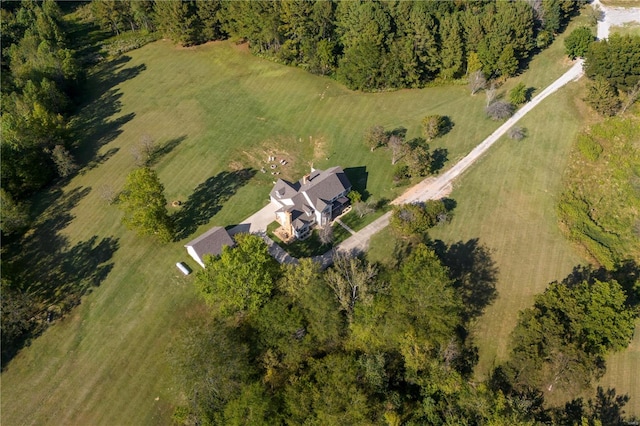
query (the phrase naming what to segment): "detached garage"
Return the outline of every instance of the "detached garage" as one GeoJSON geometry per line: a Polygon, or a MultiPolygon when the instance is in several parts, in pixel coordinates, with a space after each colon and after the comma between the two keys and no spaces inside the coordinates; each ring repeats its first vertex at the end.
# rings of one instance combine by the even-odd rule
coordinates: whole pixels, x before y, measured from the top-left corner
{"type": "Polygon", "coordinates": [[[220,255],[224,246],[234,247],[235,243],[224,227],[214,227],[213,228],[185,245],[185,247],[190,256],[199,264],[204,268],[205,267],[203,257],[208,254],[214,256],[220,255]]]}

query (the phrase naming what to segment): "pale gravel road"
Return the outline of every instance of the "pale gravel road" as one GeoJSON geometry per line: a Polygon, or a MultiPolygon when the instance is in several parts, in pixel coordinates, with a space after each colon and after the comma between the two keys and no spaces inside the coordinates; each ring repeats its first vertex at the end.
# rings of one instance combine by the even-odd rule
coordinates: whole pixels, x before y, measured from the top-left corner
{"type": "MultiPolygon", "coordinates": [[[[502,136],[525,115],[542,101],[568,83],[579,79],[583,74],[583,59],[578,59],[570,69],[521,108],[509,119],[476,147],[466,156],[440,176],[427,178],[409,189],[399,197],[392,201],[394,205],[418,202],[441,198],[450,192],[454,180],[461,175],[472,165],[502,136]]],[[[391,213],[389,212],[356,233],[325,254],[312,258],[324,267],[330,266],[335,250],[346,252],[356,251],[361,252],[366,250],[371,237],[389,224],[391,213]]],[[[230,232],[249,232],[262,234],[269,245],[271,253],[280,263],[297,263],[297,259],[290,256],[265,235],[266,228],[275,216],[273,206],[267,205],[230,232]]],[[[606,7],[596,0],[592,7],[599,7],[604,13],[604,19],[598,22],[597,33],[598,39],[607,38],[611,27],[634,21],[640,22],[640,8],[622,8],[606,7]]]]}
{"type": "Polygon", "coordinates": [[[640,8],[608,7],[602,4],[599,0],[595,0],[592,4],[593,8],[597,7],[604,12],[604,19],[598,22],[597,27],[597,37],[599,40],[608,38],[610,29],[613,26],[621,26],[626,23],[637,22],[640,26],[640,8]]]}

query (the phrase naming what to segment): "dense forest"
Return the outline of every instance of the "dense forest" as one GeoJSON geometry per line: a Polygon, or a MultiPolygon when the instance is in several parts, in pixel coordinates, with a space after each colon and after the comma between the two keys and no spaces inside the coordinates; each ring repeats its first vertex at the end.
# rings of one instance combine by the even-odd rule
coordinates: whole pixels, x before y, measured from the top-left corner
{"type": "Polygon", "coordinates": [[[377,90],[393,88],[421,87],[437,79],[450,80],[464,77],[469,72],[480,70],[489,78],[502,78],[514,75],[535,51],[549,45],[557,33],[563,29],[571,15],[576,12],[580,2],[572,0],[504,1],[347,1],[220,1],[200,2],[175,0],[158,2],[96,1],[92,5],[90,13],[96,21],[115,34],[130,30],[155,28],[168,38],[187,46],[225,38],[248,42],[253,53],[287,64],[297,65],[317,74],[332,75],[352,89],[377,90]]]}
{"type": "MultiPolygon", "coordinates": [[[[630,270],[600,271],[579,268],[562,282],[554,283],[523,312],[511,338],[511,358],[497,367],[486,382],[472,379],[477,353],[468,334],[469,327],[490,301],[496,271],[486,247],[476,246],[470,264],[451,263],[456,248],[430,242],[425,228],[393,225],[401,237],[389,264],[371,264],[364,258],[348,254],[336,255],[334,267],[324,271],[308,259],[297,265],[282,267],[269,255],[265,244],[259,236],[239,236],[236,249],[225,248],[220,256],[206,260],[207,268],[197,274],[196,285],[211,310],[194,313],[175,337],[170,356],[181,384],[187,391],[187,403],[175,409],[174,420],[181,424],[480,424],[526,425],[540,423],[567,424],[621,424],[625,397],[600,388],[589,403],[577,398],[563,406],[545,404],[545,395],[578,395],[603,373],[606,353],[626,347],[632,337],[640,294],[630,270]]],[[[427,204],[423,216],[435,219],[440,206],[427,204]]],[[[400,207],[394,214],[404,216],[400,207]]]]}

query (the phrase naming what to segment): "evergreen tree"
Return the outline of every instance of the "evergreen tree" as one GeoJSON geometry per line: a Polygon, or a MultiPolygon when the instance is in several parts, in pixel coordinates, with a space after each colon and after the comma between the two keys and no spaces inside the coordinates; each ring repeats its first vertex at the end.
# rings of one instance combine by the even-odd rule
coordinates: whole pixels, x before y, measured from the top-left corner
{"type": "Polygon", "coordinates": [[[577,57],[584,57],[589,48],[590,44],[596,39],[589,28],[584,26],[573,30],[569,36],[564,40],[565,51],[569,58],[573,60],[577,57]]]}
{"type": "Polygon", "coordinates": [[[600,114],[604,116],[612,116],[616,114],[620,107],[620,101],[616,89],[603,77],[599,76],[588,86],[588,93],[585,99],[589,105],[593,108],[600,114]]]}
{"type": "Polygon", "coordinates": [[[181,0],[163,0],[154,2],[154,20],[158,29],[163,35],[171,40],[184,46],[189,46],[198,43],[199,23],[195,9],[195,3],[181,0]]]}
{"type": "Polygon", "coordinates": [[[441,62],[441,76],[446,79],[457,78],[464,72],[464,46],[461,33],[461,29],[457,13],[446,17],[441,21],[440,30],[440,36],[442,43],[440,54],[441,62]]]}

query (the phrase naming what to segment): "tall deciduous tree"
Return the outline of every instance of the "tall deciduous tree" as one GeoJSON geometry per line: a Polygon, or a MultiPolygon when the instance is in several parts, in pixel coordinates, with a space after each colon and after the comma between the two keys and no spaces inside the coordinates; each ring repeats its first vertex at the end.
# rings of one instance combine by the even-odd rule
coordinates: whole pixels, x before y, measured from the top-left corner
{"type": "Polygon", "coordinates": [[[627,346],[633,334],[635,314],[633,310],[626,305],[627,296],[621,286],[615,281],[602,281],[594,280],[593,284],[586,281],[572,287],[562,283],[552,283],[543,294],[536,297],[534,306],[522,312],[518,323],[512,337],[512,355],[509,365],[514,373],[513,380],[515,385],[521,389],[528,387],[539,388],[549,392],[557,388],[587,386],[592,379],[603,373],[604,357],[610,351],[619,350],[627,346]]]}
{"type": "Polygon", "coordinates": [[[447,126],[447,118],[443,116],[437,115],[430,115],[424,117],[422,121],[422,127],[424,136],[427,140],[431,140],[437,137],[442,135],[447,126]]]}
{"type": "Polygon", "coordinates": [[[346,312],[350,319],[356,303],[371,303],[373,296],[376,291],[376,285],[375,278],[377,274],[377,269],[371,264],[356,257],[338,252],[334,257],[334,261],[333,268],[326,272],[325,279],[327,284],[333,291],[340,306],[341,310],[346,312]]]}
{"type": "Polygon", "coordinates": [[[4,235],[8,235],[25,228],[28,224],[28,210],[25,205],[15,201],[11,195],[4,189],[4,188],[0,188],[0,229],[4,235]]]}
{"type": "Polygon", "coordinates": [[[119,198],[119,206],[124,212],[123,223],[130,229],[134,230],[140,235],[150,235],[158,237],[162,241],[169,242],[172,238],[172,224],[167,212],[164,188],[154,170],[145,167],[134,170],[127,177],[124,188],[119,198]]]}
{"type": "Polygon", "coordinates": [[[262,306],[269,298],[275,286],[276,280],[280,273],[279,265],[269,253],[267,245],[259,236],[247,234],[239,234],[235,236],[237,246],[233,248],[225,247],[219,257],[205,256],[205,269],[197,273],[196,285],[207,303],[218,306],[223,313],[228,314],[240,311],[254,312],[262,306]]]}
{"type": "Polygon", "coordinates": [[[370,128],[365,132],[364,139],[365,144],[369,147],[372,152],[379,147],[385,146],[388,142],[389,138],[383,126],[377,125],[370,128]]]}

